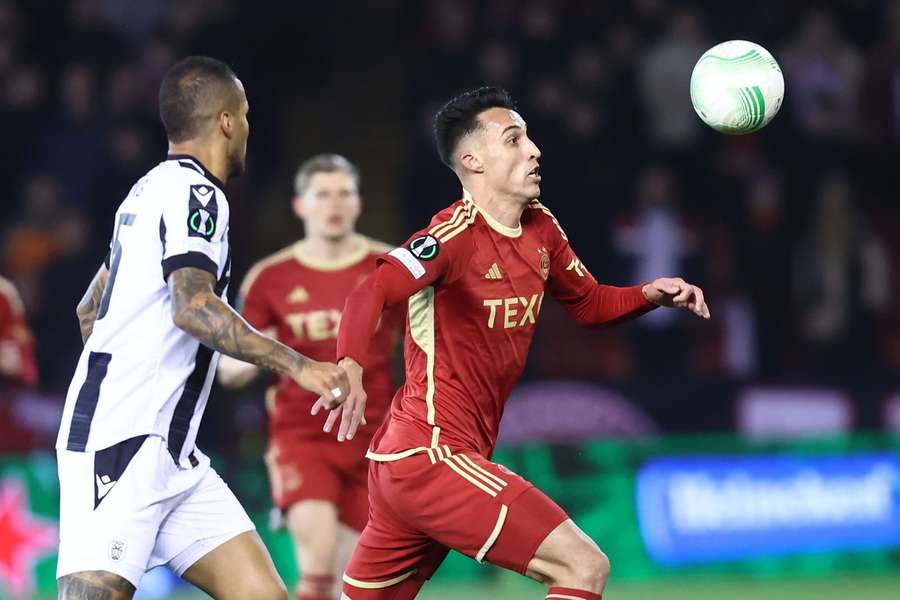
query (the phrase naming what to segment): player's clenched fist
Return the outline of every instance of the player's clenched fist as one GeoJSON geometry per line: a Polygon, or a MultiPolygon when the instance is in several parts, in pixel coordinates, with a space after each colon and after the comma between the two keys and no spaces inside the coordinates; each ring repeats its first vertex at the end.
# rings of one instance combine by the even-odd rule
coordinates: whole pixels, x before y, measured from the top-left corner
{"type": "Polygon", "coordinates": [[[687,308],[699,316],[706,319],[710,318],[710,313],[705,301],[702,290],[698,286],[687,283],[682,278],[659,278],[644,286],[642,290],[645,297],[648,301],[661,306],[687,308]]]}
{"type": "Polygon", "coordinates": [[[341,405],[346,399],[350,389],[346,372],[335,364],[310,360],[303,364],[301,368],[290,375],[301,388],[320,395],[319,399],[316,404],[320,404],[326,408],[333,409],[341,405]]]}

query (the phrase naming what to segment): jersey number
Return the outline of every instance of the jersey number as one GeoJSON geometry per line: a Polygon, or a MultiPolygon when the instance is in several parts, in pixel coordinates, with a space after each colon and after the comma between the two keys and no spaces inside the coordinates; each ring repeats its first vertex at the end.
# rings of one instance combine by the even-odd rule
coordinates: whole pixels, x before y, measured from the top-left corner
{"type": "Polygon", "coordinates": [[[131,226],[134,222],[136,215],[131,213],[120,213],[117,226],[115,230],[110,258],[110,270],[108,279],[101,300],[96,320],[100,320],[107,314],[111,297],[122,255],[122,247],[119,241],[119,235],[122,226],[131,226]]]}

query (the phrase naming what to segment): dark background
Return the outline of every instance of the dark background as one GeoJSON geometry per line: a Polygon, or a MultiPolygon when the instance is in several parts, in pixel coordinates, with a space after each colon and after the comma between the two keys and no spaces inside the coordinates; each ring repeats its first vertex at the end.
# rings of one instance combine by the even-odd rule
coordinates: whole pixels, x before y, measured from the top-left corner
{"type": "MultiPolygon", "coordinates": [[[[836,390],[847,397],[856,429],[885,429],[885,402],[900,386],[900,305],[895,298],[900,257],[900,175],[900,2],[865,1],[729,3],[725,2],[456,0],[353,2],[38,0],[0,0],[0,129],[4,134],[0,196],[0,273],[18,285],[35,335],[42,383],[28,403],[39,446],[53,439],[64,392],[82,345],[73,309],[107,250],[114,211],[135,181],[165,156],[166,143],[156,112],[158,83],[169,65],[189,54],[204,53],[228,62],[243,81],[251,104],[248,173],[228,185],[236,282],[257,259],[296,240],[302,231],[289,209],[293,173],[304,158],[323,151],[343,153],[361,166],[366,209],[359,228],[367,234],[395,244],[460,195],[459,184],[433,151],[429,127],[436,106],[458,91],[482,84],[503,85],[513,93],[543,154],[542,201],[555,212],[583,261],[602,283],[626,284],[664,275],[680,275],[704,288],[714,318],[706,323],[682,313],[658,311],[638,322],[600,333],[583,331],[553,302],[546,303],[525,378],[587,380],[621,393],[664,432],[735,430],[738,397],[753,386],[836,390]],[[750,39],[770,49],[784,70],[787,98],[779,116],[761,132],[743,137],[724,136],[704,127],[691,108],[687,85],[693,65],[705,49],[727,39],[750,39]]],[[[237,395],[216,389],[201,433],[209,450],[257,452],[264,415],[259,389],[237,395]]]]}

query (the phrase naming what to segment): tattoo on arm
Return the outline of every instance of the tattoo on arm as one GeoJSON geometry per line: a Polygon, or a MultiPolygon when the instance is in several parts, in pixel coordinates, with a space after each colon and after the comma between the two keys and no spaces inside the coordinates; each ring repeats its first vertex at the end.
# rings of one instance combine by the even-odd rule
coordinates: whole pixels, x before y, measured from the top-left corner
{"type": "Polygon", "coordinates": [[[78,317],[83,343],[85,343],[91,334],[104,291],[107,283],[109,272],[103,264],[94,277],[76,309],[76,313],[78,317]]]}
{"type": "Polygon", "coordinates": [[[130,600],[133,596],[135,589],[133,585],[125,579],[112,573],[103,571],[85,571],[64,576],[59,579],[58,586],[58,600],[130,600]]]}
{"type": "Polygon", "coordinates": [[[214,293],[215,278],[210,272],[191,267],[184,267],[173,272],[170,276],[168,282],[173,304],[173,317],[177,326],[197,338],[205,345],[224,354],[279,373],[287,373],[295,371],[305,363],[307,359],[293,350],[271,338],[262,334],[249,325],[236,311],[214,293]]]}

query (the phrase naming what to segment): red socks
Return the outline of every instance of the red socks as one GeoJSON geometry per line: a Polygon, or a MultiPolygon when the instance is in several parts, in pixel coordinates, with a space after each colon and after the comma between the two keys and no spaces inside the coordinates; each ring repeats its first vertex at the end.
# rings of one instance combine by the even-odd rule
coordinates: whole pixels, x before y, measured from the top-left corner
{"type": "Polygon", "coordinates": [[[570,588],[556,587],[551,587],[549,590],[545,600],[602,600],[601,595],[587,591],[570,588]]]}
{"type": "Polygon", "coordinates": [[[310,574],[301,576],[301,579],[298,585],[296,600],[333,600],[335,592],[335,577],[331,575],[314,575],[310,574]]]}

